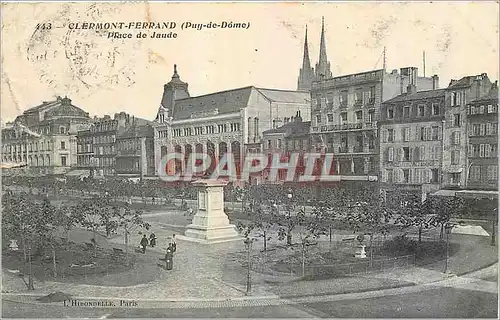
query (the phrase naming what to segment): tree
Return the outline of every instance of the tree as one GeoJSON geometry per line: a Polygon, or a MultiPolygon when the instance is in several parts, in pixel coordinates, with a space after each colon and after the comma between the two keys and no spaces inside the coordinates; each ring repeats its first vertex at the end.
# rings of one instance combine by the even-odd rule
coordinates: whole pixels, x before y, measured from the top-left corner
{"type": "Polygon", "coordinates": [[[329,237],[330,247],[332,243],[334,227],[338,220],[343,216],[350,206],[350,202],[352,198],[352,193],[351,196],[345,187],[326,188],[326,192],[321,192],[319,200],[315,204],[313,208],[313,215],[322,221],[322,225],[329,237]]]}
{"type": "Polygon", "coordinates": [[[44,221],[39,214],[39,206],[29,194],[21,194],[17,196],[10,196],[6,199],[1,199],[4,205],[2,226],[3,224],[5,226],[7,234],[13,237],[19,235],[21,238],[25,262],[27,259],[29,269],[28,273],[29,279],[27,284],[28,290],[34,290],[34,279],[32,269],[32,245],[40,238],[43,233],[44,221]],[[26,253],[26,247],[28,250],[26,253]]]}
{"type": "Polygon", "coordinates": [[[131,231],[137,228],[144,228],[148,231],[150,227],[150,223],[144,222],[141,216],[142,212],[138,210],[133,211],[128,203],[121,207],[115,206],[113,209],[113,218],[116,219],[117,226],[123,230],[125,243],[125,249],[127,261],[128,261],[128,257],[129,237],[131,231]]]}
{"type": "Polygon", "coordinates": [[[394,213],[383,198],[378,192],[378,188],[375,186],[365,186],[358,191],[356,199],[354,197],[355,202],[350,206],[351,212],[346,218],[346,220],[351,226],[355,232],[361,231],[370,234],[370,260],[373,260],[373,240],[377,234],[386,235],[389,230],[389,223],[394,213]]]}
{"type": "Polygon", "coordinates": [[[313,212],[313,214],[309,216],[306,216],[305,212],[302,208],[296,215],[297,222],[296,230],[298,231],[298,235],[300,242],[301,246],[302,264],[302,276],[306,275],[305,274],[305,270],[306,248],[312,244],[312,240],[319,238],[320,235],[324,234],[324,227],[323,218],[324,216],[320,214],[315,214],[318,212],[313,212]]]}
{"type": "Polygon", "coordinates": [[[463,198],[454,196],[453,197],[429,196],[426,201],[426,209],[432,216],[430,223],[435,226],[440,226],[440,239],[443,239],[444,233],[444,227],[450,220],[453,215],[459,216],[465,205],[465,201],[463,198]]]}
{"type": "Polygon", "coordinates": [[[397,198],[393,200],[399,204],[397,208],[396,217],[394,224],[400,226],[404,229],[414,227],[418,228],[418,242],[421,243],[422,237],[422,232],[424,228],[428,228],[431,224],[432,219],[431,212],[432,206],[429,201],[422,202],[421,194],[417,193],[409,193],[399,192],[393,195],[397,198]]]}

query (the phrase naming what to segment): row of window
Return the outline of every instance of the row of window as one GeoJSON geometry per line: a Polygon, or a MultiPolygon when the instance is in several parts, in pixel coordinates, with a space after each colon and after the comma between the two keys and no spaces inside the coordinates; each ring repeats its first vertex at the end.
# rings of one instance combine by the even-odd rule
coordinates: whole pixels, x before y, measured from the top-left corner
{"type": "Polygon", "coordinates": [[[440,116],[440,107],[439,103],[432,103],[432,105],[428,106],[424,104],[419,104],[416,109],[416,112],[412,112],[411,106],[403,106],[399,107],[391,106],[387,106],[385,114],[385,119],[395,119],[395,118],[399,119],[403,118],[404,119],[410,119],[414,114],[418,117],[431,116],[440,116]]]}
{"type": "Polygon", "coordinates": [[[393,169],[387,169],[383,170],[382,182],[395,183],[419,184],[428,183],[439,183],[439,176],[440,170],[436,168],[431,169],[425,168],[407,168],[403,169],[395,168],[393,169]]]}
{"type": "Polygon", "coordinates": [[[468,156],[471,157],[486,157],[484,158],[497,157],[498,153],[497,144],[472,144],[468,145],[468,156]]]}
{"type": "Polygon", "coordinates": [[[384,155],[385,161],[392,162],[405,162],[414,161],[412,162],[431,160],[438,160],[441,153],[441,146],[419,146],[417,147],[408,147],[396,148],[390,147],[386,149],[386,153],[384,155]],[[396,149],[396,154],[394,153],[396,149]]]}
{"type": "Polygon", "coordinates": [[[442,139],[442,133],[439,126],[433,126],[431,127],[417,127],[415,131],[416,131],[412,139],[412,131],[410,127],[406,127],[402,128],[399,134],[395,129],[390,128],[381,130],[382,138],[382,142],[390,142],[401,141],[405,142],[414,141],[436,141],[442,139]]]}
{"type": "Polygon", "coordinates": [[[113,133],[113,135],[108,135],[96,136],[92,138],[94,144],[105,143],[112,143],[116,142],[116,137],[113,133]]]}
{"type": "MultiPolygon", "coordinates": [[[[371,109],[367,112],[367,116],[366,121],[369,122],[373,122],[376,120],[375,117],[375,109],[371,109]]],[[[346,112],[341,112],[339,116],[339,120],[340,124],[344,124],[348,123],[348,113],[346,112]]],[[[363,110],[358,110],[354,112],[355,120],[357,122],[363,122],[363,110]]],[[[334,121],[334,116],[332,113],[328,113],[326,119],[327,123],[333,123],[334,121]]],[[[322,122],[322,118],[321,114],[317,114],[316,116],[316,120],[317,124],[322,122]]]]}
{"type": "Polygon", "coordinates": [[[91,132],[99,132],[116,130],[117,125],[117,121],[109,121],[111,122],[106,122],[94,124],[95,125],[90,128],[91,132]]]}
{"type": "Polygon", "coordinates": [[[482,114],[486,113],[489,114],[498,113],[498,105],[490,105],[484,106],[486,105],[483,105],[479,106],[469,106],[468,109],[468,114],[473,115],[478,114],[482,114]]]}
{"type": "MultiPolygon", "coordinates": [[[[338,96],[335,96],[333,92],[328,92],[323,96],[318,96],[314,101],[313,99],[313,104],[321,106],[326,104],[327,106],[332,107],[334,102],[335,97],[338,97],[338,101],[341,106],[347,106],[348,102],[348,90],[341,90],[338,96]]],[[[375,95],[375,85],[367,89],[359,88],[355,89],[354,96],[353,95],[354,101],[353,100],[354,105],[374,103],[375,95]]]]}
{"type": "MultiPolygon", "coordinates": [[[[230,123],[229,125],[227,124],[210,125],[204,126],[191,127],[180,129],[173,129],[173,137],[186,136],[198,135],[205,134],[221,133],[230,132],[237,132],[241,131],[240,123],[230,123]]],[[[166,138],[166,131],[165,133],[164,132],[166,138]]]]}
{"type": "MultiPolygon", "coordinates": [[[[29,156],[17,157],[4,156],[3,159],[6,162],[22,162],[26,163],[30,166],[51,166],[51,156],[49,155],[42,155],[38,156],[29,156]]],[[[61,156],[60,157],[62,166],[66,166],[67,164],[67,156],[63,155],[61,156]]]]}
{"type": "Polygon", "coordinates": [[[498,123],[496,122],[488,122],[486,123],[475,123],[469,126],[469,136],[480,136],[497,135],[498,131],[498,123]]]}
{"type": "Polygon", "coordinates": [[[94,154],[98,155],[113,154],[115,153],[115,147],[114,145],[110,145],[108,146],[104,146],[94,147],[94,154]]]}
{"type": "Polygon", "coordinates": [[[497,182],[498,176],[498,166],[496,165],[491,165],[489,166],[471,166],[469,176],[470,181],[481,181],[485,179],[491,182],[497,182]]]}
{"type": "Polygon", "coordinates": [[[83,153],[87,152],[88,153],[92,152],[92,148],[90,143],[86,144],[78,144],[77,147],[77,153],[83,153]]]}
{"type": "MultiPolygon", "coordinates": [[[[140,142],[138,145],[138,141],[134,139],[128,139],[126,140],[121,140],[117,142],[117,149],[120,150],[138,150],[140,147],[140,142]]],[[[114,148],[113,151],[114,153],[114,148]]]]}
{"type": "MultiPolygon", "coordinates": [[[[10,145],[5,145],[2,147],[3,151],[3,153],[11,153],[22,152],[31,151],[29,152],[38,151],[50,151],[52,150],[53,142],[49,141],[45,142],[38,142],[26,144],[10,145]]],[[[66,142],[61,140],[60,145],[60,149],[62,150],[66,150],[66,142]]]]}

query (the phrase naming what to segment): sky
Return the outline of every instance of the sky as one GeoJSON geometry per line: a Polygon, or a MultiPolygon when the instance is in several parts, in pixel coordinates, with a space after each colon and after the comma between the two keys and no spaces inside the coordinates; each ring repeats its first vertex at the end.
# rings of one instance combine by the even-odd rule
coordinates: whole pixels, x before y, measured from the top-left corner
{"type": "Polygon", "coordinates": [[[101,116],[122,111],[150,120],[154,119],[163,93],[163,85],[171,79],[175,63],[181,79],[189,84],[189,93],[193,96],[252,85],[259,87],[295,90],[302,59],[305,26],[308,26],[309,51],[313,67],[318,59],[322,15],[325,20],[327,54],[333,74],[337,76],[382,68],[382,53],[385,45],[388,70],[415,65],[423,75],[423,50],[426,56],[426,75],[439,74],[441,87],[445,87],[451,79],[458,79],[463,76],[487,73],[492,81],[498,80],[498,3],[492,2],[411,2],[247,3],[107,3],[103,4],[81,3],[2,3],[1,66],[1,123],[12,120],[23,111],[58,96],[68,96],[75,105],[94,115],[101,116]],[[85,22],[176,22],[176,28],[169,30],[113,30],[133,34],[131,39],[108,39],[108,33],[91,30],[70,30],[68,25],[85,22]],[[251,24],[248,28],[181,29],[182,23],[203,24],[222,21],[251,24]],[[174,32],[178,37],[167,39],[150,39],[153,32],[162,33],[174,32]],[[139,32],[145,32],[147,37],[138,39],[139,32]]]}

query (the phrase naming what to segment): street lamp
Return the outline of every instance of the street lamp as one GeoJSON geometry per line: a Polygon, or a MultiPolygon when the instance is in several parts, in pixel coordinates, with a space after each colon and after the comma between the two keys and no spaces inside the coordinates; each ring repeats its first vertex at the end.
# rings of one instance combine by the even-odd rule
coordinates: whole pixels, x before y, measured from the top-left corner
{"type": "Polygon", "coordinates": [[[446,253],[445,266],[444,273],[448,273],[448,269],[449,251],[449,237],[454,226],[453,224],[449,223],[448,223],[443,227],[445,228],[446,238],[446,253]]]}
{"type": "Polygon", "coordinates": [[[244,243],[247,249],[247,274],[246,291],[246,295],[250,295],[251,291],[251,257],[252,245],[255,240],[255,239],[249,237],[245,237],[244,243]]]}

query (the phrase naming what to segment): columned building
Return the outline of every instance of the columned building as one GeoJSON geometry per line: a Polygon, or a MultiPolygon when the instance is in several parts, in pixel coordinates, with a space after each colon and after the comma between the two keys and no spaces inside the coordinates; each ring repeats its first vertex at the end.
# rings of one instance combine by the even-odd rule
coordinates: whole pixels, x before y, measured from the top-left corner
{"type": "Polygon", "coordinates": [[[22,115],[18,116],[13,123],[8,124],[2,130],[2,151],[3,162],[14,162],[28,164],[24,171],[37,174],[62,174],[66,172],[77,163],[77,151],[76,134],[78,130],[83,130],[89,127],[90,121],[89,114],[73,104],[69,98],[57,97],[54,101],[45,101],[39,105],[24,111],[22,115]]]}
{"type": "Polygon", "coordinates": [[[227,152],[231,152],[236,159],[242,158],[247,151],[254,150],[261,142],[262,132],[271,128],[281,125],[287,117],[291,117],[300,111],[305,120],[310,120],[310,101],[308,92],[259,88],[252,86],[213,93],[195,97],[190,96],[187,83],[181,81],[175,65],[174,73],[170,82],[165,85],[161,104],[156,119],[153,124],[155,128],[155,164],[159,165],[161,157],[170,152],[178,152],[183,154],[184,160],[177,163],[174,169],[168,170],[183,171],[190,154],[194,152],[208,153],[216,162],[227,152]]]}

